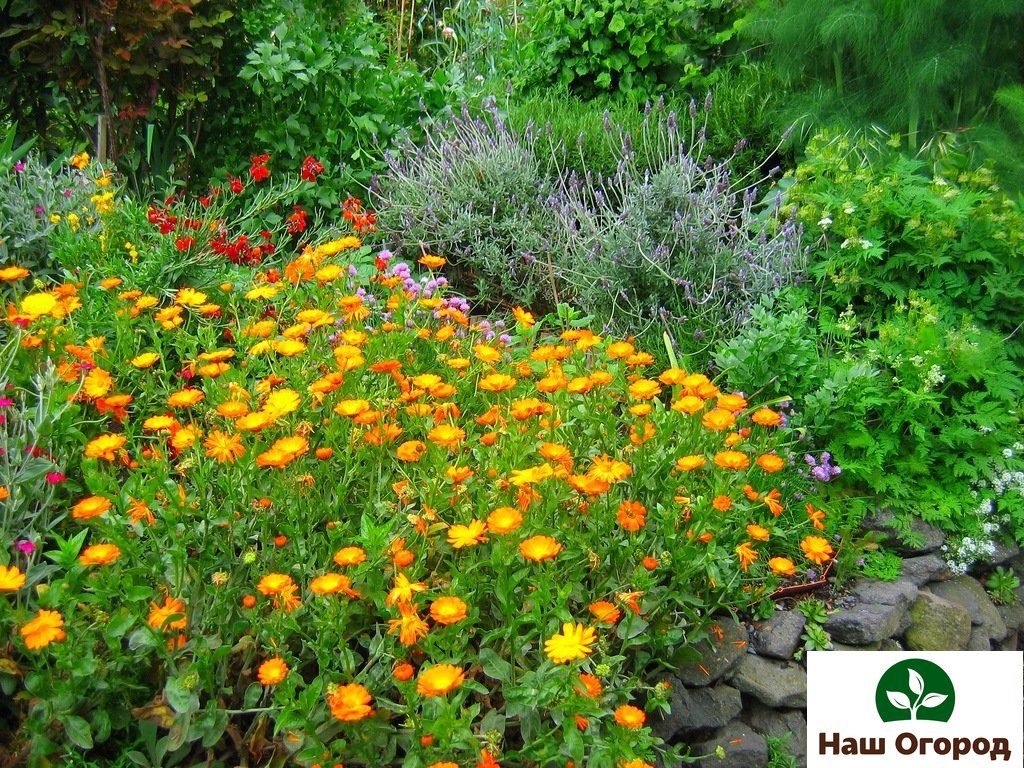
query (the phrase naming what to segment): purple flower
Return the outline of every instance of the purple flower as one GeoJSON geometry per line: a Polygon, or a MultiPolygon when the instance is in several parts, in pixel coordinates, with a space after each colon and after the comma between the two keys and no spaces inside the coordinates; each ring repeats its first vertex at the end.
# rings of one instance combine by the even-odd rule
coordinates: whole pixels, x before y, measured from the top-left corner
{"type": "Polygon", "coordinates": [[[13,170],[16,172],[20,172],[24,170],[26,166],[24,162],[19,162],[13,165],[13,170]]]}

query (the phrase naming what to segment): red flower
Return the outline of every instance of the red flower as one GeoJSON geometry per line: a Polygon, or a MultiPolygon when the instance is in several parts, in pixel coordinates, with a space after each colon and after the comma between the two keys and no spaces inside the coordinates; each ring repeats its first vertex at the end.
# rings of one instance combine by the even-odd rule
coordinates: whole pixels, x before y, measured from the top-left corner
{"type": "Polygon", "coordinates": [[[195,245],[195,239],[192,237],[180,237],[175,240],[175,246],[177,250],[183,252],[187,251],[195,245]]]}
{"type": "Polygon", "coordinates": [[[319,174],[323,173],[325,167],[312,156],[307,156],[302,164],[300,175],[303,180],[313,183],[315,183],[319,174]]]}
{"type": "Polygon", "coordinates": [[[240,178],[235,177],[233,178],[229,178],[229,187],[231,192],[235,194],[239,194],[243,192],[245,188],[240,178]]]}
{"type": "Polygon", "coordinates": [[[270,177],[270,173],[265,164],[270,160],[270,154],[265,154],[251,157],[250,175],[253,181],[258,183],[270,177]]]}
{"type": "Polygon", "coordinates": [[[294,208],[294,213],[287,217],[288,227],[288,232],[293,235],[303,232],[307,227],[307,213],[297,205],[294,208]]]}

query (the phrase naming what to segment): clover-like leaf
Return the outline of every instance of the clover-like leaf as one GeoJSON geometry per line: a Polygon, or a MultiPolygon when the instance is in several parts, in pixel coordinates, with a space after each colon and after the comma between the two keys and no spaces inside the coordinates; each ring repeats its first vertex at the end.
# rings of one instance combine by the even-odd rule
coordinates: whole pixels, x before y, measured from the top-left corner
{"type": "Polygon", "coordinates": [[[924,691],[924,682],[919,673],[912,669],[908,669],[909,679],[909,686],[912,693],[919,695],[924,691]]]}
{"type": "Polygon", "coordinates": [[[885,692],[891,704],[898,709],[908,710],[911,709],[911,704],[907,695],[901,692],[887,691],[885,692]]]}
{"type": "Polygon", "coordinates": [[[921,707],[928,708],[932,708],[937,707],[943,703],[948,697],[947,695],[935,693],[931,693],[924,697],[920,704],[921,707]]]}

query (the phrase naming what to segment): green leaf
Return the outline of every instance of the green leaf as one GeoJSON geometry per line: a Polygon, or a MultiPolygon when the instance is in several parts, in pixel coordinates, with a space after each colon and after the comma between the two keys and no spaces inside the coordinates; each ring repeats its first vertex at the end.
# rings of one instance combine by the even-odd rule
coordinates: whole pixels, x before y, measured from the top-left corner
{"type": "Polygon", "coordinates": [[[77,746],[83,749],[91,749],[93,746],[93,741],[91,728],[88,722],[81,717],[70,715],[60,719],[62,723],[69,740],[77,746]]]}
{"type": "Polygon", "coordinates": [[[480,653],[479,658],[484,674],[495,680],[503,682],[509,680],[512,672],[512,665],[508,662],[500,658],[495,651],[489,648],[484,648],[480,653]]]}
{"type": "Polygon", "coordinates": [[[616,13],[609,23],[608,30],[612,33],[618,33],[626,28],[626,23],[621,14],[616,13]]]}
{"type": "Polygon", "coordinates": [[[177,712],[182,714],[196,712],[199,708],[199,698],[197,694],[190,690],[185,689],[182,685],[180,678],[170,678],[165,685],[165,694],[168,704],[177,712]]]}

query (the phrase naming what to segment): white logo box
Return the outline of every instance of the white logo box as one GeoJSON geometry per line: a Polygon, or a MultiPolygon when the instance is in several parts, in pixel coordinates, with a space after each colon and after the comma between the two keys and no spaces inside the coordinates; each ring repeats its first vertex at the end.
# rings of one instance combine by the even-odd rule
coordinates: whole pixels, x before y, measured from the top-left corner
{"type": "Polygon", "coordinates": [[[807,655],[808,687],[807,768],[932,768],[1007,765],[1024,766],[1024,652],[842,652],[814,651],[807,655]],[[895,663],[918,658],[938,664],[947,674],[955,687],[955,706],[948,723],[924,720],[883,722],[876,708],[876,689],[883,674],[895,663]]]}

